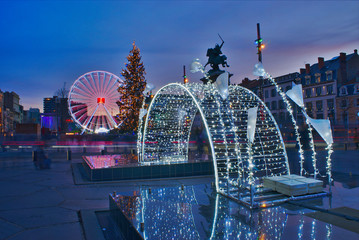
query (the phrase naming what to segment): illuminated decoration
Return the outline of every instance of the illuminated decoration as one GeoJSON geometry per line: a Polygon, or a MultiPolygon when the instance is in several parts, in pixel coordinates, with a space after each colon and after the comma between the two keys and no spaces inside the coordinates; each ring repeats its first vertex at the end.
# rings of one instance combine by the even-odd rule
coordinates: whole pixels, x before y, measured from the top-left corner
{"type": "Polygon", "coordinates": [[[300,174],[303,175],[305,171],[303,165],[304,161],[304,157],[302,147],[300,140],[299,128],[294,117],[292,108],[286,96],[286,95],[294,101],[302,110],[303,115],[306,117],[306,122],[308,126],[308,133],[310,141],[310,146],[312,150],[312,161],[314,172],[313,174],[315,179],[319,173],[316,162],[317,162],[316,156],[317,154],[315,150],[314,140],[312,132],[312,126],[314,127],[326,142],[327,146],[326,150],[328,151],[326,173],[328,177],[329,183],[329,190],[331,193],[331,185],[332,181],[331,174],[331,155],[333,151],[332,146],[333,142],[332,133],[329,120],[324,120],[312,119],[307,115],[305,110],[302,92],[302,88],[301,84],[293,84],[292,88],[285,93],[282,90],[272,77],[264,70],[262,63],[257,63],[254,68],[253,74],[267,78],[268,78],[282,98],[291,117],[292,122],[295,130],[297,143],[299,147],[300,161],[300,174]]]}
{"type": "Polygon", "coordinates": [[[281,134],[273,117],[264,103],[251,91],[243,87],[234,85],[228,86],[228,97],[224,99],[216,84],[206,84],[190,83],[186,84],[172,83],[161,88],[154,97],[149,107],[145,120],[143,133],[138,143],[140,146],[139,157],[141,164],[169,164],[188,161],[188,148],[190,132],[195,115],[199,112],[208,137],[214,165],[216,191],[230,197],[238,199],[243,197],[239,194],[247,191],[247,187],[251,185],[257,187],[260,183],[262,177],[289,174],[288,160],[281,134]],[[261,120],[256,122],[256,129],[254,139],[251,148],[252,153],[249,154],[247,134],[248,108],[262,107],[263,113],[257,112],[256,117],[261,120]],[[253,159],[250,165],[249,158],[253,159]]]}
{"type": "Polygon", "coordinates": [[[231,203],[229,199],[217,194],[215,205],[216,203],[214,218],[211,233],[210,240],[219,239],[282,239],[283,233],[284,232],[288,217],[285,208],[279,207],[263,209],[258,212],[254,212],[245,207],[231,203]]]}
{"type": "Polygon", "coordinates": [[[255,64],[253,72],[253,75],[262,77],[266,76],[266,73],[263,67],[263,65],[260,61],[259,63],[255,64]]]}
{"type": "Polygon", "coordinates": [[[205,77],[207,79],[209,79],[209,75],[208,73],[200,62],[201,61],[197,58],[198,59],[194,59],[191,65],[191,73],[201,72],[205,77]]]}
{"type": "Polygon", "coordinates": [[[97,103],[99,103],[104,104],[105,102],[105,98],[97,98],[97,103]]]}
{"type": "Polygon", "coordinates": [[[325,141],[328,145],[333,143],[333,139],[331,130],[330,121],[327,119],[314,119],[310,118],[307,114],[304,113],[310,124],[311,125],[316,129],[319,134],[325,141]]]}
{"type": "Polygon", "coordinates": [[[141,108],[140,111],[139,118],[141,119],[146,115],[147,111],[146,109],[141,108]]]}
{"type": "Polygon", "coordinates": [[[286,92],[286,95],[292,99],[296,104],[302,108],[304,108],[304,104],[302,90],[302,85],[300,84],[296,85],[295,83],[292,83],[292,89],[291,89],[286,92]]]}
{"type": "Polygon", "coordinates": [[[198,204],[194,192],[193,186],[180,186],[176,187],[156,188],[141,187],[139,191],[135,195],[130,197],[126,196],[112,196],[115,203],[124,213],[144,239],[202,239],[197,230],[192,210],[192,206],[198,204]]]}
{"type": "MultiPolygon", "coordinates": [[[[137,132],[137,151],[139,159],[141,158],[141,144],[143,125],[143,118],[147,113],[147,109],[145,109],[146,100],[146,96],[143,100],[139,115],[138,127],[137,132]]],[[[151,93],[154,88],[155,90],[155,85],[151,83],[147,83],[144,91],[143,94],[145,96],[147,95],[152,96],[151,93]]]]}
{"type": "Polygon", "coordinates": [[[258,107],[256,107],[248,109],[248,116],[247,133],[247,137],[249,141],[249,142],[253,143],[254,141],[255,132],[257,116],[258,107]]]}
{"type": "MultiPolygon", "coordinates": [[[[254,67],[253,73],[254,75],[264,77],[268,79],[272,85],[274,85],[277,92],[281,97],[285,105],[288,112],[293,125],[297,143],[298,145],[299,160],[300,168],[300,173],[301,177],[305,172],[304,167],[304,152],[302,142],[301,144],[300,139],[299,128],[297,122],[294,117],[293,113],[293,109],[286,96],[286,94],[296,103],[300,106],[304,106],[303,102],[303,98],[302,91],[298,92],[298,88],[302,89],[301,88],[301,87],[302,86],[298,87],[293,86],[292,89],[287,91],[287,93],[284,93],[282,89],[270,75],[265,71],[261,62],[258,62],[254,67]]],[[[315,155],[313,153],[313,159],[315,159],[315,155]]]]}
{"type": "Polygon", "coordinates": [[[141,59],[140,50],[135,44],[135,42],[133,42],[131,51],[127,57],[127,62],[121,72],[121,76],[122,76],[124,80],[122,84],[118,87],[118,91],[121,95],[121,101],[116,102],[121,110],[117,117],[121,122],[122,120],[121,131],[130,132],[134,133],[137,129],[139,125],[139,112],[143,102],[144,96],[143,92],[145,91],[146,87],[146,81],[145,76],[146,74],[144,65],[141,59]]]}
{"type": "Polygon", "coordinates": [[[312,239],[332,239],[332,225],[323,223],[311,218],[305,217],[303,210],[296,211],[290,210],[286,207],[279,206],[262,209],[258,211],[247,208],[219,194],[213,195],[207,185],[182,186],[156,186],[150,187],[142,186],[129,197],[128,194],[122,195],[116,193],[110,194],[110,209],[112,217],[118,225],[121,232],[133,227],[142,239],[208,239],[212,240],[219,239],[312,239]],[[124,224],[123,218],[127,219],[130,224],[124,224]]]}
{"type": "Polygon", "coordinates": [[[93,71],[80,76],[73,84],[69,93],[69,99],[68,101],[70,114],[75,122],[83,128],[82,133],[86,131],[94,133],[104,133],[118,127],[121,123],[115,116],[119,113],[119,108],[116,102],[120,101],[121,96],[117,89],[122,84],[122,80],[118,77],[111,73],[103,71],[93,71]]]}
{"type": "Polygon", "coordinates": [[[216,86],[219,92],[222,99],[227,99],[228,95],[229,95],[228,88],[228,82],[229,76],[228,72],[225,72],[218,76],[218,77],[215,83],[214,83],[216,86]]]}
{"type": "MultiPolygon", "coordinates": [[[[267,107],[254,93],[240,86],[228,85],[228,72],[219,76],[213,84],[198,84],[194,83],[188,84],[172,83],[161,88],[154,97],[148,109],[143,128],[143,132],[138,139],[138,151],[141,164],[170,164],[188,161],[188,147],[191,129],[194,118],[198,112],[207,133],[214,166],[216,191],[228,197],[239,201],[251,207],[267,207],[278,203],[302,198],[293,196],[279,200],[267,201],[261,201],[261,194],[267,190],[261,188],[262,178],[268,176],[278,176],[290,174],[287,156],[282,136],[274,119],[267,107]]],[[[254,73],[270,80],[284,101],[291,116],[296,134],[299,147],[301,175],[304,171],[303,165],[304,159],[302,147],[300,140],[299,129],[294,118],[292,108],[285,94],[270,75],[265,72],[262,63],[255,65],[254,73]]],[[[294,87],[289,94],[299,104],[303,106],[302,96],[297,94],[302,86],[294,87]]],[[[192,64],[191,72],[202,72],[207,79],[207,74],[197,58],[192,64]]],[[[307,118],[309,133],[313,147],[315,142],[311,133],[311,126],[318,126],[317,122],[307,118]]],[[[331,151],[328,149],[327,168],[327,174],[331,177],[331,151]]],[[[314,179],[318,171],[316,166],[315,149],[313,148],[314,179]]],[[[319,193],[305,196],[305,198],[328,195],[327,193],[319,193]]],[[[327,123],[323,134],[329,138],[327,123]]]]}
{"type": "Polygon", "coordinates": [[[117,155],[103,155],[83,156],[84,160],[91,169],[111,168],[113,167],[131,165],[136,166],[138,162],[137,159],[137,155],[133,154],[121,154],[117,155]]]}
{"type": "MultiPolygon", "coordinates": [[[[329,183],[329,188],[331,192],[331,185],[332,181],[331,174],[331,167],[332,169],[331,162],[331,155],[333,151],[332,147],[333,141],[332,133],[330,123],[331,122],[327,119],[313,119],[308,116],[305,112],[305,110],[303,110],[303,114],[305,115],[307,123],[309,126],[313,126],[319,134],[324,140],[327,144],[326,150],[328,151],[327,160],[326,173],[328,177],[329,183]]],[[[319,175],[319,172],[316,167],[316,163],[313,162],[313,166],[315,167],[314,177],[315,179],[318,173],[319,175]]],[[[311,142],[313,149],[314,147],[314,140],[312,136],[312,140],[311,142]]],[[[310,134],[311,136],[312,132],[310,129],[310,134]]]]}

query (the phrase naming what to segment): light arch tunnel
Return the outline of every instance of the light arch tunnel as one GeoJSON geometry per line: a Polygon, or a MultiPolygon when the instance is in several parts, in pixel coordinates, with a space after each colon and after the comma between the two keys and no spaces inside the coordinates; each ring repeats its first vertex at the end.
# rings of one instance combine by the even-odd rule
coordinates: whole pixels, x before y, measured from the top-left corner
{"type": "Polygon", "coordinates": [[[161,88],[156,94],[149,107],[144,123],[143,131],[139,143],[139,158],[142,164],[157,163],[164,163],[169,164],[188,160],[189,141],[193,122],[198,111],[208,137],[209,144],[214,166],[215,181],[216,191],[233,197],[239,196],[238,192],[248,187],[248,177],[251,171],[256,184],[260,183],[262,177],[289,174],[288,158],[280,131],[271,113],[262,101],[252,91],[237,85],[230,85],[228,98],[223,100],[214,84],[205,84],[193,83],[189,84],[171,83],[161,88]],[[247,133],[248,108],[258,107],[255,137],[252,146],[253,167],[250,171],[248,159],[249,155],[247,133]]]}

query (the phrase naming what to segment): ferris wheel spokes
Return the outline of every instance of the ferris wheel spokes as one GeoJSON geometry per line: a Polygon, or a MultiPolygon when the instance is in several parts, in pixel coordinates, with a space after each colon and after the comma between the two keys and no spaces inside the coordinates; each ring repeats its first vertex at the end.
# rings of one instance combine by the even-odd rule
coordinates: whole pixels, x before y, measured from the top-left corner
{"type": "Polygon", "coordinates": [[[73,87],[79,90],[79,91],[73,94],[78,95],[80,95],[84,97],[85,98],[91,98],[91,95],[90,94],[85,92],[84,90],[77,86],[75,86],[73,87]]]}
{"type": "Polygon", "coordinates": [[[89,124],[93,118],[93,117],[97,110],[99,106],[99,104],[97,104],[97,106],[94,111],[92,115],[91,116],[83,129],[82,134],[81,132],[81,136],[87,128],[89,124]]]}
{"type": "Polygon", "coordinates": [[[116,124],[115,120],[114,120],[105,106],[104,104],[103,106],[107,114],[109,119],[112,120],[113,126],[114,128],[116,125],[116,124]]]}
{"type": "Polygon", "coordinates": [[[104,133],[109,131],[114,128],[116,128],[122,123],[115,116],[120,113],[120,106],[117,102],[121,102],[121,94],[118,90],[119,86],[121,86],[123,82],[120,78],[113,74],[105,71],[92,71],[81,76],[75,81],[70,90],[69,97],[69,110],[71,115],[75,122],[83,128],[82,135],[86,130],[92,133],[104,133]]]}

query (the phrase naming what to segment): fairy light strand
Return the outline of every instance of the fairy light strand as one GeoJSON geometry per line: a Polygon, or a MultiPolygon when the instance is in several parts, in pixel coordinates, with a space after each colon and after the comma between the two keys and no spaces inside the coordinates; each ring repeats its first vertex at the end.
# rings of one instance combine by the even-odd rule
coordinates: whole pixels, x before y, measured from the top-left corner
{"type": "Polygon", "coordinates": [[[331,187],[333,179],[332,178],[332,167],[331,156],[333,152],[333,148],[332,144],[328,144],[326,148],[326,149],[328,152],[326,159],[327,160],[326,173],[328,177],[329,191],[330,193],[331,191],[331,187]]]}
{"type": "Polygon", "coordinates": [[[266,73],[266,75],[265,77],[269,79],[273,86],[274,85],[275,87],[277,92],[278,92],[282,99],[285,104],[287,110],[291,118],[291,121],[294,127],[296,138],[297,143],[299,147],[298,149],[300,160],[300,175],[302,175],[305,173],[304,164],[304,154],[303,147],[300,140],[301,138],[299,131],[299,128],[293,114],[293,110],[291,105],[287,98],[286,94],[284,93],[282,89],[276,82],[272,77],[272,76],[266,73]]]}
{"type": "Polygon", "coordinates": [[[283,141],[278,127],[269,111],[261,100],[252,92],[240,86],[229,86],[229,99],[222,99],[216,86],[210,83],[206,85],[194,83],[180,84],[168,84],[160,89],[156,94],[149,106],[147,115],[142,123],[144,132],[137,139],[143,144],[137,144],[140,151],[142,164],[174,164],[180,162],[187,162],[188,145],[190,132],[197,110],[199,112],[209,139],[210,148],[215,168],[216,190],[232,197],[240,198],[239,189],[246,189],[243,183],[254,186],[256,182],[260,182],[261,176],[266,175],[278,175],[287,174],[289,170],[287,157],[283,141]],[[261,120],[256,122],[256,136],[254,142],[250,147],[246,144],[247,109],[258,105],[262,104],[264,108],[264,114],[261,120]]]}
{"type": "MultiPolygon", "coordinates": [[[[316,157],[317,153],[316,153],[314,140],[313,135],[313,129],[310,123],[308,118],[306,118],[306,123],[308,127],[308,133],[310,146],[312,153],[312,158],[313,172],[314,178],[315,180],[317,176],[319,172],[319,170],[317,168],[317,161],[316,157]]],[[[304,107],[302,110],[303,115],[307,115],[304,107]]]]}

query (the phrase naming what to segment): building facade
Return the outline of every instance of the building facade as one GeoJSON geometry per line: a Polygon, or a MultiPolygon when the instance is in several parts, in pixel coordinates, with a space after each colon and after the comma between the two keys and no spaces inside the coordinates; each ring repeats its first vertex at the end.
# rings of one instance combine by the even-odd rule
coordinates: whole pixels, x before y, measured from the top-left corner
{"type": "Polygon", "coordinates": [[[28,110],[24,110],[23,115],[23,123],[29,123],[40,124],[41,120],[40,113],[40,109],[36,108],[31,108],[28,110]]]}
{"type": "Polygon", "coordinates": [[[1,90],[0,88],[0,135],[1,137],[4,133],[4,95],[2,91],[1,90]]]}
{"type": "Polygon", "coordinates": [[[3,107],[4,117],[4,132],[8,133],[9,134],[13,134],[16,128],[16,124],[17,124],[21,123],[22,119],[22,107],[20,104],[20,99],[19,95],[14,92],[4,92],[4,103],[3,107]]]}
{"type": "Polygon", "coordinates": [[[43,113],[41,122],[42,126],[42,127],[50,129],[52,132],[61,133],[66,133],[68,130],[68,124],[73,121],[72,120],[68,109],[68,98],[62,98],[55,96],[51,97],[53,98],[44,98],[43,103],[43,113]]]}
{"type": "Polygon", "coordinates": [[[306,64],[304,69],[300,69],[300,74],[297,80],[301,82],[303,87],[304,102],[308,115],[316,119],[330,119],[334,129],[334,137],[341,141],[350,141],[355,130],[358,126],[359,122],[359,57],[356,49],[350,54],[342,53],[338,56],[326,61],[321,57],[318,58],[318,62],[312,65],[306,64]]]}
{"type": "MultiPolygon", "coordinates": [[[[293,82],[297,84],[302,83],[303,95],[306,111],[310,117],[317,119],[330,119],[334,130],[334,136],[340,141],[351,141],[354,135],[355,129],[359,127],[359,57],[356,49],[350,54],[342,53],[338,56],[326,61],[321,57],[318,58],[318,62],[311,65],[306,63],[305,68],[301,68],[299,73],[292,73],[274,78],[276,82],[281,88],[285,92],[291,89],[293,82]]],[[[286,129],[291,124],[290,117],[282,100],[275,88],[266,78],[261,86],[263,80],[254,80],[244,79],[240,85],[253,91],[258,94],[261,90],[263,94],[263,100],[274,116],[286,139],[289,139],[284,135],[288,135],[286,129]]],[[[296,118],[298,124],[304,126],[304,118],[299,108],[290,101],[292,104],[294,117],[296,118]]]]}
{"type": "MultiPolygon", "coordinates": [[[[291,120],[282,97],[277,93],[275,86],[270,83],[268,79],[265,79],[263,86],[263,93],[264,97],[263,99],[267,107],[271,110],[272,114],[276,120],[280,125],[284,125],[291,124],[291,120]]],[[[296,80],[300,73],[296,72],[280,76],[275,78],[277,85],[281,88],[283,92],[285,92],[291,89],[294,81],[294,84],[296,80]]],[[[296,109],[295,103],[291,106],[296,109]]],[[[294,111],[294,115],[296,116],[296,111],[294,111]]]]}

